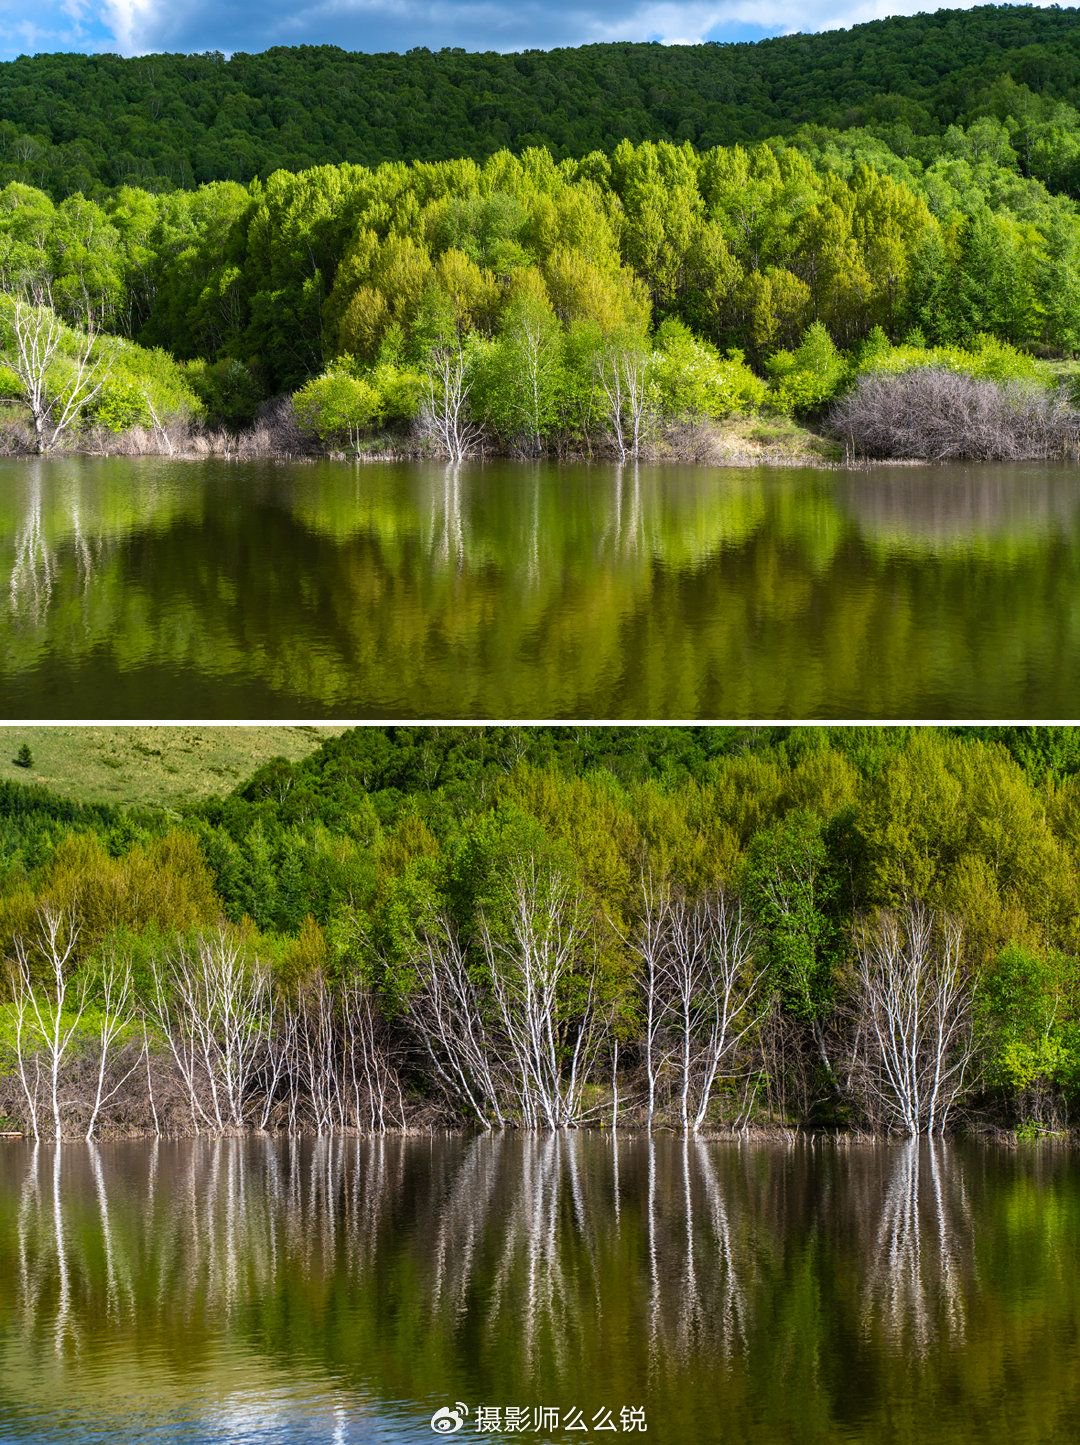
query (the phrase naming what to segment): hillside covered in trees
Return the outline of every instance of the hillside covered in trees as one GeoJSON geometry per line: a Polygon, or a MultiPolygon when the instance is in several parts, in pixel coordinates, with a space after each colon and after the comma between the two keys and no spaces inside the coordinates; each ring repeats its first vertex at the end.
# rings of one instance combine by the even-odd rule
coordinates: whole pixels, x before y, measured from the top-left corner
{"type": "Polygon", "coordinates": [[[803,124],[840,128],[868,125],[903,153],[981,115],[1013,116],[1025,132],[1026,162],[1039,175],[1050,159],[1038,147],[1073,122],[1080,99],[1080,22],[1077,10],[1026,6],[986,6],[879,20],[844,31],[789,36],[751,44],[676,46],[619,43],[507,55],[414,49],[403,55],[350,53],[331,47],[276,48],[256,55],[39,55],[0,65],[0,179],[36,184],[56,197],[129,183],[154,190],[226,179],[240,181],[327,163],[485,158],[499,150],[545,145],[560,159],[611,149],[622,139],[688,141],[700,149],[786,134],[803,124]]]}
{"type": "MultiPolygon", "coordinates": [[[[118,434],[142,425],[158,437],[173,420],[249,426],[267,399],[296,392],[285,444],[361,449],[365,436],[413,437],[419,424],[437,450],[456,459],[477,442],[530,456],[548,450],[637,455],[654,430],[763,413],[815,418],[868,371],[894,375],[925,368],[1034,393],[1047,416],[1045,456],[1061,450],[1053,403],[1059,378],[1036,360],[1080,350],[1080,221],[1075,202],[1020,174],[1005,125],[987,120],[952,135],[952,153],[926,165],[903,159],[865,132],[824,133],[792,144],[694,150],[688,145],[621,142],[613,152],[557,163],[545,149],[475,161],[323,167],[244,186],[229,182],[160,194],[124,187],[101,201],[75,196],[58,203],[18,182],[0,190],[0,263],[9,291],[0,300],[0,393],[32,411],[40,451],[61,441],[54,419],[118,434]]],[[[1075,442],[1075,416],[1062,434],[1075,442]]]]}
{"type": "Polygon", "coordinates": [[[704,1130],[746,1123],[870,1127],[912,1133],[995,1121],[1033,1134],[1069,1124],[1080,1092],[1080,741],[1073,729],[396,729],[354,729],[297,763],[268,763],[234,794],[172,813],[72,803],[35,787],[0,787],[0,945],[9,965],[2,1017],[2,1108],[11,1120],[45,1135],[103,1130],[346,1129],[455,1124],[553,1127],[611,1121],[704,1130]]]}
{"type": "Polygon", "coordinates": [[[349,56],[307,49],[223,60],[204,57],[41,57],[0,67],[0,110],[54,128],[34,139],[0,119],[0,383],[0,450],[184,450],[192,434],[233,454],[232,433],[259,422],[255,450],[442,454],[454,461],[479,449],[524,455],[674,455],[708,461],[714,428],[795,417],[831,432],[849,452],[889,457],[1075,457],[1080,433],[1071,361],[1080,350],[1080,117],[1075,107],[1076,12],[1006,7],[874,23],[848,32],[735,47],[608,47],[525,56],[349,56]],[[341,125],[362,123],[348,86],[317,71],[329,62],[374,70],[362,93],[412,127],[399,146],[380,111],[381,150],[338,137],[322,145],[318,106],[343,95],[341,125]],[[249,126],[258,143],[226,129],[219,144],[230,166],[127,162],[117,138],[146,111],[145,146],[157,135],[183,147],[193,124],[249,126]],[[580,140],[529,126],[501,128],[473,110],[490,91],[469,67],[515,76],[540,113],[570,127],[583,116],[580,140]],[[433,67],[470,115],[457,125],[441,114],[433,67]],[[48,159],[59,145],[91,158],[58,182],[48,159]],[[699,118],[692,129],[636,108],[635,95],[699,118]],[[241,86],[256,73],[277,111],[264,113],[241,86]],[[578,97],[578,110],[544,91],[541,76],[555,77],[578,97]],[[722,94],[740,126],[701,120],[722,94]],[[306,150],[282,138],[304,132],[306,150]]]}

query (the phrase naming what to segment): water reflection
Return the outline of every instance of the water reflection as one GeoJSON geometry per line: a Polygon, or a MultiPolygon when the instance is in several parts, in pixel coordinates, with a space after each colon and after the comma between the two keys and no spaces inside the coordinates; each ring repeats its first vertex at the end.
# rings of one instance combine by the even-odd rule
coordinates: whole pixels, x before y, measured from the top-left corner
{"type": "Polygon", "coordinates": [[[1080,1391],[1080,1309],[1073,1283],[1080,1256],[1080,1177],[1071,1157],[1023,1159],[922,1143],[862,1149],[736,1145],[631,1135],[567,1134],[532,1138],[245,1140],[5,1147],[0,1166],[0,1434],[7,1438],[230,1439],[418,1439],[434,1406],[452,1400],[583,1407],[643,1404],[659,1440],[894,1438],[893,1423],[921,1409],[934,1427],[917,1438],[963,1441],[976,1414],[988,1439],[1007,1438],[993,1403],[1006,1398],[1023,1428],[1009,1438],[1054,1439],[1061,1394],[1080,1391]]]}
{"type": "Polygon", "coordinates": [[[0,676],[9,715],[425,716],[1073,716],[1080,708],[1080,639],[1072,603],[1080,576],[1080,487],[1069,468],[891,469],[857,473],[735,471],[690,467],[290,465],[69,460],[0,464],[0,577],[6,577],[8,605],[0,614],[0,676]]]}
{"type": "Polygon", "coordinates": [[[895,1347],[903,1347],[907,1352],[922,1357],[946,1341],[960,1342],[965,1330],[968,1288],[974,1271],[971,1262],[972,1222],[962,1170],[949,1168],[945,1146],[939,1141],[924,1143],[907,1141],[896,1150],[884,1196],[872,1263],[864,1288],[864,1309],[869,1326],[882,1328],[895,1347]]]}
{"type": "Polygon", "coordinates": [[[53,552],[42,528],[42,463],[30,462],[27,467],[26,505],[22,521],[15,535],[14,558],[11,568],[9,590],[12,613],[17,617],[23,617],[38,625],[47,611],[51,599],[55,564],[53,552]]]}
{"type": "Polygon", "coordinates": [[[848,474],[838,485],[838,500],[845,513],[854,520],[863,536],[886,549],[915,548],[931,552],[953,549],[968,551],[986,547],[1036,547],[1052,536],[1068,537],[1075,531],[1080,494],[1074,467],[1042,471],[1020,466],[983,467],[957,466],[946,469],[921,467],[886,469],[874,473],[874,486],[865,486],[848,474]]]}

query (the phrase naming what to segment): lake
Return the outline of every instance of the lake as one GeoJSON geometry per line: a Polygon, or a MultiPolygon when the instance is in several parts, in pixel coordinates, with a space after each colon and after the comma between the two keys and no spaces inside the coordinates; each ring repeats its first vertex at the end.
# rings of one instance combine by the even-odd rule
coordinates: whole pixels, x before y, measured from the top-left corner
{"type": "Polygon", "coordinates": [[[549,1442],[640,1436],[668,1445],[716,1442],[1060,1442],[1075,1440],[1080,1398],[1080,1161],[1068,1151],[917,1144],[735,1143],[584,1133],[544,1136],[192,1141],[0,1148],[0,1438],[28,1442],[422,1442],[450,1432],[459,1439],[549,1442]]]}
{"type": "Polygon", "coordinates": [[[63,459],[0,462],[0,684],[5,718],[614,718],[1071,718],[1080,712],[1080,474],[1066,466],[907,467],[844,471],[475,464],[455,470],[429,465],[244,463],[63,459]]]}

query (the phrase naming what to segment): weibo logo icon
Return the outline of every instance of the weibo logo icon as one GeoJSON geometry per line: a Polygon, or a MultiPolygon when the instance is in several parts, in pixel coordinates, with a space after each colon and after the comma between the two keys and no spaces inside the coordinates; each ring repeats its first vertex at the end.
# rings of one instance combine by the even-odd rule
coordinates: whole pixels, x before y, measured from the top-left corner
{"type": "Polygon", "coordinates": [[[463,1428],[465,1417],[468,1413],[468,1406],[460,1401],[453,1407],[444,1406],[435,1411],[430,1420],[430,1427],[433,1432],[442,1435],[448,1435],[456,1433],[463,1428]]]}

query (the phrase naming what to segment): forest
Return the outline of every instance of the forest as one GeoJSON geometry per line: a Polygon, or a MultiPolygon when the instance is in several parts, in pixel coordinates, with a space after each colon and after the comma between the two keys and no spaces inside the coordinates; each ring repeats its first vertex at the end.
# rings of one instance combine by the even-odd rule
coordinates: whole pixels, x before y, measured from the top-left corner
{"type": "Polygon", "coordinates": [[[0,399],[6,399],[5,448],[184,451],[187,437],[253,430],[270,452],[423,450],[455,460],[472,453],[644,456],[737,420],[819,422],[850,450],[887,455],[1075,455],[1079,431],[1069,359],[1080,349],[1080,220],[1074,200],[1021,173],[1007,124],[987,118],[951,132],[950,152],[925,165],[898,155],[865,131],[805,133],[797,142],[710,149],[646,142],[559,163],[546,149],[437,163],[326,166],[242,186],[229,181],[159,194],[124,186],[105,198],[61,200],[13,181],[0,194],[0,399]],[[945,410],[956,419],[996,408],[998,427],[988,446],[957,420],[943,440],[872,434],[852,403],[884,393],[891,409],[924,381],[961,388],[945,410]]]}
{"type": "Polygon", "coordinates": [[[0,65],[0,184],[15,181],[39,187],[54,197],[103,194],[125,184],[156,192],[223,180],[243,182],[326,164],[487,158],[498,151],[546,147],[559,159],[611,151],[620,140],[690,142],[698,149],[769,139],[806,125],[842,129],[865,126],[900,155],[934,159],[949,128],[986,116],[1011,119],[1027,173],[1075,194],[1080,171],[1074,124],[1080,96],[1080,26],[1075,8],[1006,5],[887,18],[851,28],[742,44],[699,45],[607,44],[505,55],[414,49],[405,54],[355,54],[328,46],[279,47],[260,54],[149,55],[127,59],[112,55],[40,54],[0,65]]]}
{"type": "Polygon", "coordinates": [[[727,47],[600,46],[522,56],[431,54],[364,56],[310,46],[252,56],[38,56],[0,66],[0,429],[0,450],[246,454],[607,456],[711,459],[724,429],[810,457],[1073,458],[1080,443],[1074,359],[1080,350],[1080,34],[1075,11],[1007,6],[880,21],[845,31],[727,47]]]}
{"type": "Polygon", "coordinates": [[[1080,448],[1075,365],[1080,346],[1080,134],[1076,11],[986,6],[734,47],[603,46],[528,55],[367,56],[309,47],[232,57],[37,56],[0,67],[0,316],[0,450],[243,454],[608,456],[712,460],[719,432],[790,446],[800,457],[1073,458],[1080,448]],[[334,107],[333,120],[307,102],[315,94],[334,107]]]}
{"type": "MultiPolygon", "coordinates": [[[[27,782],[0,786],[0,943],[6,962],[0,1103],[6,1125],[44,1138],[128,1133],[638,1127],[694,1133],[771,1128],[928,1133],[1009,1129],[1029,1139],[1069,1129],[1080,1084],[1080,734],[1069,728],[403,728],[354,728],[299,762],[269,761],[231,794],[165,810],[74,802],[27,782]]],[[[32,769],[31,731],[20,763],[32,769]]]]}

